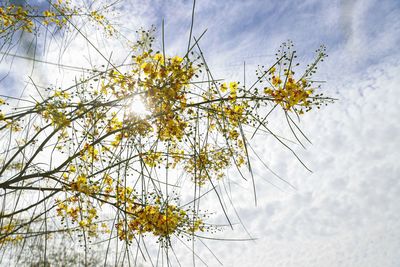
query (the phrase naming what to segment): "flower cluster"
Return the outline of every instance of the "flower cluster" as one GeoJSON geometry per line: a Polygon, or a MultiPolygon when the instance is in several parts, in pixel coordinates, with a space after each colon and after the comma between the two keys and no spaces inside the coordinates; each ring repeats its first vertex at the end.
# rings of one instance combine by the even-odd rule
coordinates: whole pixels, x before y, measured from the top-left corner
{"type": "Polygon", "coordinates": [[[85,174],[81,174],[77,176],[76,180],[70,183],[70,187],[72,191],[76,191],[81,192],[85,194],[95,194],[99,192],[100,190],[99,186],[95,184],[90,184],[85,174]]]}
{"type": "Polygon", "coordinates": [[[270,76],[269,79],[271,82],[272,87],[268,87],[264,88],[264,93],[269,96],[278,104],[282,106],[284,110],[299,110],[299,114],[303,114],[303,107],[306,111],[310,110],[311,105],[313,100],[312,95],[314,90],[310,88],[311,84],[307,82],[304,78],[296,81],[293,76],[294,72],[292,71],[285,70],[285,75],[282,77],[278,74],[275,73],[277,69],[273,68],[269,71],[270,76]]]}
{"type": "Polygon", "coordinates": [[[6,6],[0,6],[0,34],[6,32],[10,28],[20,29],[24,31],[32,32],[34,28],[34,23],[32,19],[28,14],[29,11],[21,6],[12,5],[6,6]]]}
{"type": "Polygon", "coordinates": [[[185,60],[178,56],[165,58],[161,53],[152,54],[150,51],[135,57],[135,61],[141,67],[141,73],[145,76],[139,82],[139,86],[143,88],[145,103],[151,113],[159,115],[155,119],[154,124],[157,128],[158,136],[161,140],[167,140],[178,141],[182,139],[185,134],[185,130],[187,123],[181,115],[179,111],[186,107],[187,97],[187,89],[190,81],[195,74],[195,69],[190,61],[186,58],[185,60]]]}
{"type": "Polygon", "coordinates": [[[122,219],[117,225],[119,239],[130,241],[137,234],[151,233],[161,239],[180,232],[191,233],[201,230],[204,231],[203,223],[201,219],[192,220],[188,215],[188,212],[173,205],[168,205],[153,204],[155,205],[137,206],[130,210],[126,223],[122,219]]]}
{"type": "Polygon", "coordinates": [[[305,73],[296,79],[293,67],[299,64],[294,64],[295,55],[296,51],[290,51],[293,46],[290,42],[282,44],[282,52],[283,54],[280,61],[278,61],[276,65],[267,70],[262,75],[270,85],[264,88],[264,93],[269,97],[277,104],[281,106],[286,111],[293,111],[300,114],[311,110],[314,105],[318,107],[325,101],[321,94],[315,94],[317,88],[313,87],[313,82],[311,78],[312,74],[315,73],[316,66],[318,62],[323,60],[326,56],[325,49],[323,46],[317,50],[317,57],[313,64],[309,65],[305,73]]]}
{"type": "Polygon", "coordinates": [[[22,239],[23,241],[23,237],[22,235],[14,234],[13,233],[16,229],[16,225],[12,223],[7,223],[9,224],[2,225],[0,228],[0,245],[2,245],[8,243],[16,243],[21,241],[22,239]]]}
{"type": "Polygon", "coordinates": [[[58,199],[56,201],[57,208],[56,209],[57,215],[61,218],[62,222],[68,219],[74,224],[86,231],[90,237],[98,236],[99,228],[99,223],[95,221],[98,217],[98,208],[94,206],[92,202],[79,196],[72,196],[62,201],[58,199]]]}
{"type": "Polygon", "coordinates": [[[58,0],[51,4],[51,9],[44,10],[41,15],[35,9],[30,6],[24,6],[16,5],[12,4],[7,6],[0,6],[0,33],[3,33],[11,29],[16,30],[20,30],[29,32],[33,32],[37,26],[36,23],[39,22],[46,26],[51,25],[56,25],[59,29],[67,25],[67,20],[71,18],[72,15],[78,14],[77,9],[71,7],[69,1],[58,0]]]}
{"type": "Polygon", "coordinates": [[[57,128],[64,128],[70,125],[71,121],[70,120],[65,113],[65,108],[66,107],[62,106],[66,104],[52,103],[48,103],[50,104],[46,105],[42,112],[42,117],[52,125],[57,128]]]}
{"type": "Polygon", "coordinates": [[[231,152],[224,150],[219,150],[214,147],[207,145],[189,159],[185,166],[185,170],[190,173],[193,181],[200,185],[206,184],[209,180],[214,179],[220,179],[224,177],[224,172],[231,164],[231,152]]]}
{"type": "Polygon", "coordinates": [[[28,32],[32,32],[38,29],[42,25],[47,27],[54,26],[58,29],[60,29],[67,26],[70,20],[75,16],[86,16],[107,31],[111,36],[115,30],[110,23],[101,12],[97,11],[98,10],[91,11],[87,14],[80,8],[71,5],[71,0],[56,0],[50,2],[49,9],[43,10],[42,12],[38,12],[38,8],[27,5],[25,6],[12,4],[8,5],[0,6],[0,34],[20,30],[28,32]]]}

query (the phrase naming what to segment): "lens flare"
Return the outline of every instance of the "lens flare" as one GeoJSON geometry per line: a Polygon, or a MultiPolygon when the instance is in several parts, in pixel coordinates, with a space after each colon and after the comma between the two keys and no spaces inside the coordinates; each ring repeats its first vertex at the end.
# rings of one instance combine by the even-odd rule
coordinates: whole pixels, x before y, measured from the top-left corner
{"type": "Polygon", "coordinates": [[[150,113],[143,100],[143,99],[137,96],[133,98],[130,104],[130,112],[138,116],[143,117],[150,115],[150,113]]]}

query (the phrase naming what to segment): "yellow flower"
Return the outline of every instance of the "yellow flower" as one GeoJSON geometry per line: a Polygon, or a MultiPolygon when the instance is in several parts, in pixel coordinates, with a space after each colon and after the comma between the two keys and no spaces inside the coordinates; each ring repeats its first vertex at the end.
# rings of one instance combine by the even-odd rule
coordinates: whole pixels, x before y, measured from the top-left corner
{"type": "Polygon", "coordinates": [[[151,63],[148,63],[146,62],[142,64],[141,67],[143,70],[145,74],[150,74],[152,71],[153,67],[151,63]]]}
{"type": "Polygon", "coordinates": [[[229,85],[231,93],[236,93],[236,92],[238,88],[238,83],[236,82],[230,82],[230,85],[229,85]]]}
{"type": "Polygon", "coordinates": [[[172,63],[175,64],[180,64],[183,60],[184,59],[178,56],[174,56],[172,59],[172,63]]]}
{"type": "Polygon", "coordinates": [[[229,84],[230,90],[230,96],[232,101],[235,101],[237,96],[238,83],[236,82],[230,82],[230,86],[229,84]]]}
{"type": "Polygon", "coordinates": [[[223,93],[227,91],[228,87],[227,89],[227,84],[226,83],[222,83],[220,89],[222,93],[223,91],[223,93]]]}
{"type": "Polygon", "coordinates": [[[49,11],[50,10],[45,10],[43,13],[44,16],[47,17],[53,17],[56,15],[54,13],[49,11]]]}
{"type": "Polygon", "coordinates": [[[162,54],[160,53],[156,53],[153,57],[153,59],[159,62],[160,62],[161,65],[164,65],[164,58],[162,54]]]}
{"type": "Polygon", "coordinates": [[[76,172],[76,168],[75,165],[70,165],[69,167],[69,171],[73,173],[76,172]]]}
{"type": "Polygon", "coordinates": [[[272,79],[272,83],[275,87],[276,86],[282,83],[281,79],[279,77],[273,76],[272,79]]]}
{"type": "Polygon", "coordinates": [[[264,93],[270,95],[274,92],[273,91],[271,88],[266,87],[265,89],[264,87],[264,93]]]}
{"type": "Polygon", "coordinates": [[[276,68],[274,67],[272,67],[269,72],[269,74],[273,74],[276,70],[276,68]]]}
{"type": "Polygon", "coordinates": [[[79,223],[80,226],[83,227],[87,226],[88,225],[88,221],[84,219],[85,220],[81,220],[79,223]]]}
{"type": "Polygon", "coordinates": [[[62,98],[67,99],[71,96],[70,95],[69,93],[65,91],[61,91],[55,90],[54,93],[54,97],[58,97],[62,98]]]}

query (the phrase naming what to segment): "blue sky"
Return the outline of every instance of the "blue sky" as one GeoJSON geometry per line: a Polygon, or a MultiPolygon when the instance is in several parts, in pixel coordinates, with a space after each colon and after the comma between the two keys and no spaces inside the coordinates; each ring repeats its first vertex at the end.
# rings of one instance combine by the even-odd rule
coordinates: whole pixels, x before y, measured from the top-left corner
{"type": "MultiPolygon", "coordinates": [[[[305,150],[295,145],[295,150],[314,172],[309,174],[294,158],[271,139],[260,137],[253,140],[255,149],[274,171],[297,187],[296,191],[285,187],[283,192],[271,186],[268,181],[283,186],[254,158],[259,205],[255,208],[252,201],[251,184],[238,186],[232,185],[232,198],[243,221],[252,235],[258,239],[254,242],[231,242],[211,241],[207,244],[226,266],[400,266],[400,167],[398,163],[400,142],[400,121],[398,116],[400,92],[400,54],[397,47],[400,42],[400,2],[395,0],[321,1],[209,1],[197,1],[194,32],[197,37],[207,28],[201,44],[212,71],[219,77],[241,80],[243,70],[241,66],[245,60],[250,78],[258,63],[267,65],[273,63],[273,55],[281,43],[289,39],[294,40],[302,67],[312,59],[314,50],[321,44],[326,45],[329,57],[320,67],[317,77],[326,81],[323,88],[325,94],[340,99],[337,103],[324,108],[319,112],[304,116],[301,125],[313,143],[305,150]]],[[[166,50],[170,53],[184,52],[187,44],[192,5],[191,1],[135,1],[122,1],[117,7],[116,18],[125,35],[134,36],[132,32],[140,27],[158,26],[160,35],[161,19],[165,20],[166,50]]],[[[64,56],[61,61],[66,64],[81,64],[88,66],[88,57],[83,55],[72,57],[64,56]]],[[[204,247],[199,246],[199,252],[210,266],[219,266],[217,262],[204,247]]],[[[98,44],[105,54],[118,56],[118,46],[98,44]]],[[[225,237],[243,237],[243,229],[239,227],[234,231],[226,230],[221,235],[225,237]]],[[[79,49],[82,44],[72,44],[71,49],[79,49]]],[[[88,33],[95,41],[97,32],[88,33]]],[[[26,67],[23,62],[14,62],[19,66],[26,67]]],[[[37,74],[40,79],[46,79],[37,74]]]]}

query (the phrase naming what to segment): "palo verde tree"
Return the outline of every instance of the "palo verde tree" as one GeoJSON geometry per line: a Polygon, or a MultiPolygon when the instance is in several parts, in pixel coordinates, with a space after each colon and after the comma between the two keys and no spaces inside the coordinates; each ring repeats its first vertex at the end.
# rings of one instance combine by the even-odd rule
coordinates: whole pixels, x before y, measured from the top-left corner
{"type": "MultiPolygon", "coordinates": [[[[284,43],[278,51],[276,59],[268,68],[261,67],[256,71],[257,77],[250,85],[215,78],[208,66],[200,46],[200,38],[190,36],[187,51],[180,55],[169,55],[163,46],[157,48],[155,44],[156,30],[136,31],[136,40],[127,40],[103,15],[111,5],[94,9],[92,5],[75,6],[67,0],[49,1],[43,6],[16,5],[6,2],[0,6],[0,52],[4,62],[19,56],[12,53],[14,45],[24,36],[33,36],[39,41],[47,32],[55,42],[63,36],[83,35],[87,46],[93,46],[105,62],[103,66],[85,70],[76,75],[73,83],[61,86],[39,84],[31,77],[26,90],[19,89],[20,96],[2,94],[0,100],[0,156],[0,242],[2,261],[26,263],[23,250],[37,243],[41,246],[31,263],[42,264],[53,264],[49,246],[55,240],[64,240],[62,244],[79,244],[82,249],[82,260],[68,263],[88,265],[135,265],[139,258],[153,265],[172,264],[180,261],[170,256],[175,254],[172,244],[176,238],[193,250],[194,240],[203,238],[205,234],[211,235],[217,228],[208,222],[209,214],[199,201],[208,195],[215,195],[220,202],[218,211],[225,216],[228,225],[232,224],[221,200],[222,191],[217,190],[219,182],[227,179],[226,172],[235,170],[248,182],[255,184],[249,154],[249,137],[257,133],[267,134],[289,148],[281,138],[269,129],[267,123],[273,112],[283,112],[295,138],[302,133],[293,118],[300,118],[303,114],[333,100],[322,96],[320,87],[311,79],[318,65],[326,56],[324,46],[317,50],[316,59],[303,70],[297,71],[296,55],[290,42],[284,43]],[[84,34],[80,25],[88,21],[107,36],[125,43],[128,62],[118,63],[104,56],[84,34]],[[101,260],[92,261],[90,248],[101,243],[103,251],[101,260]],[[192,196],[188,202],[182,198],[183,193],[192,196]]],[[[51,63],[32,58],[38,65],[51,63]]],[[[1,92],[6,91],[4,85],[0,83],[1,92]]],[[[71,68],[59,63],[59,68],[71,68]]]]}

